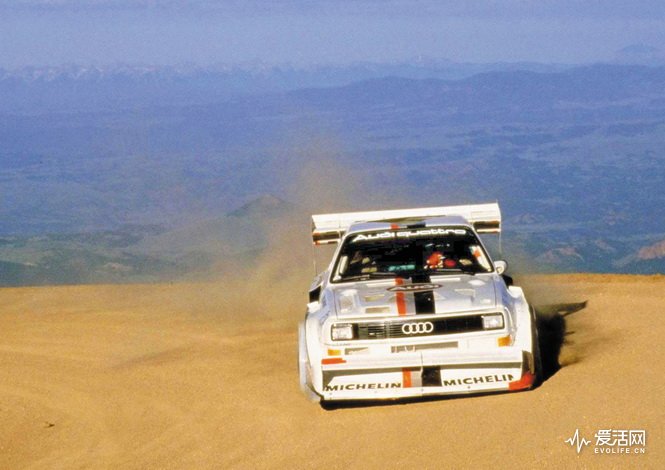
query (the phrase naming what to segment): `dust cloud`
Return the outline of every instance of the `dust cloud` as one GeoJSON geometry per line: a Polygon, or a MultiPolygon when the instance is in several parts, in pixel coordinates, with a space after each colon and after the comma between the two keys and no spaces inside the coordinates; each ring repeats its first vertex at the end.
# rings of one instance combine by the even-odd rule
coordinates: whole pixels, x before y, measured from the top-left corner
{"type": "MultiPolygon", "coordinates": [[[[311,215],[317,213],[353,211],[375,208],[376,202],[366,197],[371,184],[369,175],[341,163],[340,155],[341,151],[329,138],[315,138],[283,150],[283,163],[280,173],[274,176],[286,187],[284,195],[290,206],[277,217],[266,217],[259,221],[258,228],[267,244],[258,255],[249,255],[244,258],[230,260],[226,258],[215,260],[214,281],[223,286],[224,296],[220,299],[226,309],[238,312],[240,316],[266,319],[281,324],[294,326],[296,321],[303,316],[309,286],[315,274],[325,269],[331,258],[335,246],[314,247],[311,237],[311,215]]],[[[220,253],[231,251],[221,248],[220,253]]],[[[390,206],[390,200],[382,204],[390,206]]]]}
{"type": "MultiPolygon", "coordinates": [[[[280,149],[277,153],[282,162],[279,172],[274,175],[278,185],[285,188],[283,195],[289,206],[276,216],[269,214],[254,222],[266,244],[260,252],[233,257],[227,255],[232,249],[219,242],[214,249],[220,255],[213,262],[214,268],[209,280],[219,285],[219,304],[221,310],[234,313],[239,322],[252,318],[271,322],[276,326],[293,327],[304,314],[308,288],[315,274],[325,269],[331,258],[335,246],[314,247],[311,240],[311,215],[318,213],[397,208],[419,205],[404,194],[395,191],[390,182],[380,186],[364,165],[349,165],[343,151],[332,139],[321,137],[304,139],[297,144],[280,149]]],[[[516,284],[524,287],[529,301],[536,306],[552,373],[559,367],[559,355],[564,341],[566,325],[564,317],[551,309],[551,305],[579,302],[579,298],[566,291],[566,284],[560,284],[555,288],[543,278],[512,273],[516,278],[516,284]]]]}

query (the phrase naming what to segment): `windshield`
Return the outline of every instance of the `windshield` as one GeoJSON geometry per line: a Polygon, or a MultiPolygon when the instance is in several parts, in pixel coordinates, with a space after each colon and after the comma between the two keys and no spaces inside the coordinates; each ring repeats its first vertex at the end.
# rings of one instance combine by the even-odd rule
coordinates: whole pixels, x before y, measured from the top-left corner
{"type": "Polygon", "coordinates": [[[434,228],[405,229],[355,234],[347,237],[342,247],[334,268],[332,282],[341,282],[355,280],[396,277],[411,278],[415,281],[427,281],[428,276],[441,274],[462,272],[471,274],[491,272],[492,268],[488,256],[474,233],[466,228],[434,228]]]}

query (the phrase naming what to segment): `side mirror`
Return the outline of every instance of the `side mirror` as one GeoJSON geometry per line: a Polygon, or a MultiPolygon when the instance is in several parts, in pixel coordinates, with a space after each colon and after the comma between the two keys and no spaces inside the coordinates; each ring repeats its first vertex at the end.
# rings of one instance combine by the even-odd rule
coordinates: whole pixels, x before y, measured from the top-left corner
{"type": "Polygon", "coordinates": [[[507,261],[499,260],[494,262],[494,266],[498,274],[501,275],[505,273],[508,267],[507,261]]]}
{"type": "Polygon", "coordinates": [[[321,290],[321,286],[320,284],[317,286],[309,291],[309,301],[312,302],[318,302],[320,297],[321,290]]]}
{"type": "Polygon", "coordinates": [[[314,302],[319,301],[319,299],[322,287],[324,273],[319,273],[314,279],[309,289],[309,301],[314,302]]]}

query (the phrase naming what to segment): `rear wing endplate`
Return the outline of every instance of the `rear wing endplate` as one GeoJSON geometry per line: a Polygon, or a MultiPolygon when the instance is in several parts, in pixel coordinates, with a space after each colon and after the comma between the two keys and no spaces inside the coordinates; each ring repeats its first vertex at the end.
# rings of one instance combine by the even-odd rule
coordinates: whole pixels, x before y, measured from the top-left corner
{"type": "Polygon", "coordinates": [[[312,237],[314,244],[319,245],[323,244],[338,243],[352,224],[363,222],[407,223],[413,220],[416,224],[418,219],[451,216],[460,216],[472,224],[478,233],[501,233],[501,215],[498,203],[488,203],[486,204],[433,207],[421,208],[329,214],[312,215],[312,237]]]}

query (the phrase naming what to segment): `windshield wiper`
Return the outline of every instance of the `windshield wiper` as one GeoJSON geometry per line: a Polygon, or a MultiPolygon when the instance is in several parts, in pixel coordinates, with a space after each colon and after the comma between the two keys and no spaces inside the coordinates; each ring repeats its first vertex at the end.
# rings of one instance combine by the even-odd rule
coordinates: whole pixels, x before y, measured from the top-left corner
{"type": "Polygon", "coordinates": [[[375,279],[388,278],[395,277],[397,273],[391,272],[372,272],[370,273],[364,273],[356,275],[344,277],[340,280],[343,282],[348,281],[360,280],[375,279]]]}
{"type": "Polygon", "coordinates": [[[468,274],[474,276],[477,274],[477,271],[469,269],[461,268],[436,268],[429,271],[430,273],[443,274],[451,274],[460,273],[468,274]]]}

